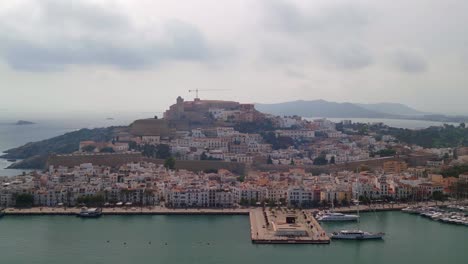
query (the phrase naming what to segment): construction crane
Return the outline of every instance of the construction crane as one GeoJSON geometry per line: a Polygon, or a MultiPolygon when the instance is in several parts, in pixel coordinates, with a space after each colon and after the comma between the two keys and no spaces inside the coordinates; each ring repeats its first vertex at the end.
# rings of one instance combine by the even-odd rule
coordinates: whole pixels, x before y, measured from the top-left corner
{"type": "Polygon", "coordinates": [[[196,95],[195,99],[199,99],[199,91],[227,91],[231,89],[197,89],[199,88],[192,90],[188,90],[188,92],[195,92],[196,94],[196,95]]]}

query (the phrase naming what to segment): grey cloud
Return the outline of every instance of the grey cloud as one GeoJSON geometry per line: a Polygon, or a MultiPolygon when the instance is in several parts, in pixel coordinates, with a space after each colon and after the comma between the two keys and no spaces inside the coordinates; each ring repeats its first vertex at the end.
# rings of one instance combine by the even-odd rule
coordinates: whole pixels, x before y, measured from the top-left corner
{"type": "Polygon", "coordinates": [[[287,33],[320,33],[344,35],[355,34],[359,32],[364,27],[369,23],[369,17],[363,10],[356,6],[350,5],[336,5],[328,8],[320,9],[320,12],[306,9],[302,9],[290,2],[282,0],[264,0],[265,12],[265,25],[271,29],[275,29],[287,33]]]}
{"type": "Polygon", "coordinates": [[[362,34],[369,22],[369,17],[363,10],[356,6],[346,5],[336,5],[318,10],[301,9],[292,3],[280,0],[263,1],[265,8],[265,29],[270,37],[279,34],[278,39],[285,39],[289,41],[279,41],[273,44],[276,39],[270,39],[264,47],[263,56],[267,61],[283,64],[305,64],[310,61],[319,60],[327,65],[332,65],[339,69],[352,70],[368,67],[374,63],[373,53],[362,42],[362,34]]]}
{"type": "Polygon", "coordinates": [[[393,56],[393,64],[399,71],[407,73],[421,73],[426,71],[428,67],[428,64],[426,60],[421,56],[417,55],[417,54],[406,51],[397,51],[393,56]]]}
{"type": "Polygon", "coordinates": [[[216,50],[209,45],[200,31],[195,27],[181,21],[169,21],[163,25],[164,32],[161,38],[155,38],[133,27],[129,20],[123,15],[100,6],[76,2],[50,1],[40,1],[41,16],[37,19],[29,21],[31,28],[37,28],[38,32],[32,31],[26,32],[11,24],[11,16],[0,17],[0,24],[7,25],[0,28],[3,33],[0,37],[0,54],[13,69],[31,71],[52,71],[61,70],[70,65],[109,65],[125,69],[134,69],[157,65],[166,61],[183,61],[206,62],[214,59],[217,55],[216,50]]]}
{"type": "Polygon", "coordinates": [[[323,51],[322,55],[325,59],[339,68],[348,70],[359,69],[367,67],[374,63],[373,57],[370,51],[366,48],[362,46],[358,45],[347,45],[343,47],[323,47],[323,51]]]}
{"type": "Polygon", "coordinates": [[[308,79],[308,77],[304,72],[294,69],[286,69],[285,72],[286,75],[293,78],[304,80],[308,79]]]}

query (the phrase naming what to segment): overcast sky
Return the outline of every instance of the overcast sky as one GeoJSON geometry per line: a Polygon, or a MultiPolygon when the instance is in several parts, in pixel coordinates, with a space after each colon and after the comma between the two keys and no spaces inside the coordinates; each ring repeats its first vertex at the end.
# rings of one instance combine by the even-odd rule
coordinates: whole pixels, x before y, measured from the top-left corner
{"type": "Polygon", "coordinates": [[[464,0],[356,0],[348,1],[326,0],[194,0],[187,1],[129,0],[114,1],[106,0],[9,0],[0,2],[0,111],[102,111],[111,112],[164,110],[180,95],[188,100],[194,97],[187,89],[226,89],[230,90],[200,92],[200,98],[269,103],[301,99],[307,100],[320,99],[342,102],[401,102],[425,111],[468,114],[468,1],[464,0]]]}

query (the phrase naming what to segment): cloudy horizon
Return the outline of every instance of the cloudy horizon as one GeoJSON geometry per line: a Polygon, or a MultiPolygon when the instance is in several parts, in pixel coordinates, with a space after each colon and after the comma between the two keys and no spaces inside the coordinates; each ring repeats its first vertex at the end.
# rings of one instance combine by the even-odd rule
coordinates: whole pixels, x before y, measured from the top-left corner
{"type": "Polygon", "coordinates": [[[181,2],[145,0],[136,1],[88,0],[63,1],[53,0],[18,0],[0,2],[0,111],[61,112],[73,111],[126,112],[148,112],[165,110],[179,95],[190,101],[194,96],[188,89],[224,89],[219,91],[200,91],[200,98],[234,100],[243,102],[270,103],[298,100],[323,100],[341,102],[366,103],[392,102],[405,104],[422,111],[455,114],[468,114],[467,96],[468,40],[467,18],[468,2],[460,0],[371,1],[311,0],[202,0],[181,2]]]}

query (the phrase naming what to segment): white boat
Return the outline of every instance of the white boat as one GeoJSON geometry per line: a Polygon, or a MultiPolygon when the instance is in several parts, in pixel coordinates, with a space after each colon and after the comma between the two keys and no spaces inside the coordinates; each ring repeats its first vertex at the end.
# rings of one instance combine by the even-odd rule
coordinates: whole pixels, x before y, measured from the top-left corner
{"type": "Polygon", "coordinates": [[[358,215],[353,215],[338,213],[331,212],[329,213],[325,213],[317,217],[317,220],[323,222],[330,221],[328,222],[337,221],[356,221],[360,218],[359,217],[358,215]]]}
{"type": "Polygon", "coordinates": [[[404,212],[412,214],[419,214],[421,212],[421,208],[419,207],[415,207],[409,206],[411,207],[407,207],[401,210],[404,212]]]}
{"type": "MultiPolygon", "coordinates": [[[[342,230],[337,232],[333,232],[330,236],[332,239],[353,240],[370,240],[383,239],[383,238],[385,234],[381,232],[377,233],[368,232],[357,229],[358,230],[342,230]]],[[[356,205],[357,207],[357,214],[354,219],[358,221],[358,229],[359,227],[359,200],[356,205]]]]}
{"type": "Polygon", "coordinates": [[[331,236],[332,239],[354,240],[368,240],[379,239],[383,239],[383,238],[385,234],[380,232],[380,233],[365,232],[361,230],[340,230],[342,231],[332,233],[331,236]]]}
{"type": "Polygon", "coordinates": [[[102,214],[102,209],[100,208],[89,208],[83,207],[79,213],[78,212],[77,216],[87,218],[96,218],[101,216],[102,214]]]}
{"type": "Polygon", "coordinates": [[[431,219],[434,220],[438,220],[444,217],[444,214],[439,212],[435,212],[437,213],[432,214],[431,219]]]}

